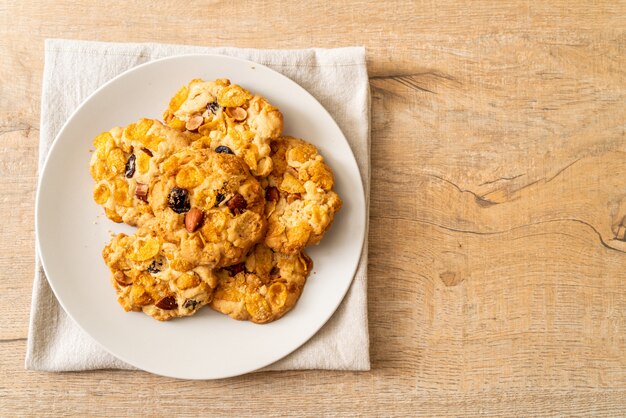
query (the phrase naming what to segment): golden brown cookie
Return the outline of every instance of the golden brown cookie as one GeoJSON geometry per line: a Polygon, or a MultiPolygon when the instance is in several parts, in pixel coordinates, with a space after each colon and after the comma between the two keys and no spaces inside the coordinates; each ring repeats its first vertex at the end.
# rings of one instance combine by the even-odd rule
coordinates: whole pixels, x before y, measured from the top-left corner
{"type": "Polygon", "coordinates": [[[267,176],[271,171],[270,140],[282,135],[283,117],[279,110],[262,97],[251,93],[239,85],[232,84],[226,78],[212,81],[193,80],[179,91],[172,99],[163,116],[167,124],[178,129],[197,133],[196,139],[217,152],[233,153],[242,158],[255,176],[267,176]]]}
{"type": "Polygon", "coordinates": [[[104,248],[102,254],[105,262],[112,272],[111,281],[116,291],[120,305],[127,311],[141,311],[159,320],[167,320],[172,318],[193,315],[198,309],[211,301],[218,280],[210,268],[202,266],[192,268],[176,259],[176,246],[161,239],[150,228],[142,227],[134,235],[119,234],[104,248]]]}
{"type": "Polygon", "coordinates": [[[96,183],[93,194],[94,200],[104,207],[107,217],[116,222],[124,222],[132,226],[141,225],[154,215],[148,203],[148,192],[154,181],[158,165],[163,159],[190,143],[190,137],[155,120],[142,119],[124,128],[117,127],[98,135],[94,140],[95,151],[92,156],[90,164],[90,172],[96,183]]]}
{"type": "Polygon", "coordinates": [[[233,155],[216,153],[209,149],[198,149],[187,147],[175,153],[163,161],[159,166],[159,174],[149,195],[149,201],[152,209],[157,217],[149,223],[165,240],[178,246],[176,253],[179,258],[192,265],[201,265],[213,267],[223,267],[240,262],[251,247],[262,239],[266,227],[263,192],[258,182],[250,173],[245,163],[239,158],[233,155]]]}
{"type": "Polygon", "coordinates": [[[305,246],[318,243],[331,225],[335,214],[342,207],[342,201],[333,190],[334,181],[332,172],[314,146],[300,139],[289,137],[282,137],[272,142],[273,172],[263,181],[266,201],[266,216],[268,220],[268,230],[264,242],[275,251],[292,254],[300,252],[305,246]]]}
{"type": "Polygon", "coordinates": [[[275,252],[263,244],[258,244],[241,264],[217,270],[216,274],[219,280],[210,306],[215,310],[228,315],[237,320],[247,320],[257,323],[266,323],[278,319],[293,308],[302,293],[307,277],[312,268],[312,261],[304,252],[290,255],[275,252]]]}

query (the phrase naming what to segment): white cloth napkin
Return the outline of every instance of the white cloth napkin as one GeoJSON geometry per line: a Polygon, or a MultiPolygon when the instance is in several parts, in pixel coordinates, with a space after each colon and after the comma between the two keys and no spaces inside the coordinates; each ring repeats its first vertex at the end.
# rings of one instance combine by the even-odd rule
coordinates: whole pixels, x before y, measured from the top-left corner
{"type": "MultiPolygon", "coordinates": [[[[369,207],[369,136],[370,104],[369,87],[364,48],[358,47],[333,49],[267,50],[228,48],[215,48],[154,44],[121,44],[52,39],[45,42],[45,63],[42,86],[41,127],[39,154],[40,170],[51,144],[64,122],[84,99],[104,83],[132,67],[155,59],[182,54],[221,54],[245,58],[268,66],[290,78],[310,92],[333,116],[348,140],[357,160],[366,191],[366,201],[369,207]]],[[[128,369],[134,368],[112,356],[75,324],[61,308],[49,286],[37,256],[33,291],[26,360],[26,369],[46,371],[71,371],[113,368],[128,369]]],[[[325,326],[308,342],[290,355],[263,370],[316,369],[365,370],[370,369],[367,311],[367,240],[359,266],[351,287],[341,305],[325,326]]]]}

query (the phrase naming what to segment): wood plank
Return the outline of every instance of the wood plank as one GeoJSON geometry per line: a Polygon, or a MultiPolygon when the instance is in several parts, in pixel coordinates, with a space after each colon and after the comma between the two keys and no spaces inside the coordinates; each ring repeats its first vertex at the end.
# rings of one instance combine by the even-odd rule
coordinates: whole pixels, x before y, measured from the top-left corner
{"type": "Polygon", "coordinates": [[[248,416],[268,415],[281,416],[292,416],[296,404],[299,416],[342,416],[355,414],[355,400],[359,403],[358,411],[372,415],[407,415],[411,410],[430,416],[454,415],[473,416],[509,416],[513,413],[524,416],[553,416],[566,410],[571,415],[616,416],[622,414],[626,395],[626,389],[596,391],[563,389],[557,387],[547,390],[529,387],[523,390],[458,391],[454,389],[428,388],[416,384],[416,376],[381,368],[366,373],[322,371],[264,372],[218,381],[185,381],[156,377],[140,371],[101,371],[74,373],[46,373],[17,370],[13,366],[25,348],[23,341],[0,343],[10,356],[0,359],[0,375],[4,381],[12,382],[10,391],[3,387],[0,391],[0,405],[4,414],[11,415],[27,411],[29,415],[46,416],[90,416],[183,414],[187,416],[225,415],[248,416]]]}
{"type": "Polygon", "coordinates": [[[624,175],[626,103],[626,2],[540,2],[396,2],[392,3],[358,1],[273,4],[256,2],[209,2],[139,1],[105,9],[92,0],[41,2],[29,0],[0,3],[0,240],[0,279],[4,286],[0,299],[0,406],[3,415],[148,415],[173,411],[188,414],[346,415],[359,412],[374,415],[549,415],[622,415],[626,400],[626,296],[625,287],[626,179],[624,175]],[[46,37],[128,42],[156,42],[270,48],[333,47],[359,44],[367,46],[372,95],[372,174],[369,309],[373,370],[369,373],[310,371],[259,373],[216,382],[179,381],[137,372],[36,373],[23,370],[34,261],[34,206],[43,46],[46,37]]]}

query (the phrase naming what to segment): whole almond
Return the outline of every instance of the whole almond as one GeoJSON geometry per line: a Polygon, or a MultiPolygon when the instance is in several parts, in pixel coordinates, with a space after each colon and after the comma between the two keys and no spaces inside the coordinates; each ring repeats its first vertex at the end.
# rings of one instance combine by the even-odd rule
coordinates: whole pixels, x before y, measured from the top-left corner
{"type": "Polygon", "coordinates": [[[185,226],[188,232],[192,233],[196,231],[200,226],[202,222],[204,215],[202,211],[194,207],[187,212],[185,216],[185,226]]]}
{"type": "Polygon", "coordinates": [[[233,215],[240,215],[247,207],[247,202],[243,196],[239,193],[235,193],[231,199],[227,203],[227,205],[233,215]]]}
{"type": "Polygon", "coordinates": [[[228,267],[225,267],[224,270],[228,271],[230,277],[231,276],[232,277],[245,270],[245,264],[246,263],[242,262],[228,267]]]}
{"type": "Polygon", "coordinates": [[[148,185],[140,183],[137,183],[136,188],[135,194],[137,198],[145,202],[147,202],[148,190],[148,185]]]}
{"type": "Polygon", "coordinates": [[[192,117],[187,121],[185,126],[187,130],[192,131],[193,131],[199,128],[202,124],[204,120],[202,116],[201,115],[197,115],[192,117]]]}

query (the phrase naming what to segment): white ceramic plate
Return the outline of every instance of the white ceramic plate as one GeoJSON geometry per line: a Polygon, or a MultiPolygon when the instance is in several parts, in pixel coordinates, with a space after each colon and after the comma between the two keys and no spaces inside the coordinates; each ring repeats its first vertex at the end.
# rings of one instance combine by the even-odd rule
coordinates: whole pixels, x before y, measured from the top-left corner
{"type": "Polygon", "coordinates": [[[307,91],[286,77],[262,65],[231,57],[211,55],[189,55],[153,61],[130,70],[109,82],[88,98],[67,121],[53,144],[42,173],[37,196],[36,225],[41,259],[49,281],[59,302],[77,324],[114,356],[138,368],[161,375],[191,379],[208,379],[228,377],[253,371],[275,362],[295,350],[313,336],[332,315],[347,292],[357,267],[365,235],[365,207],[363,187],[356,162],[346,139],[330,115],[307,91]],[[263,96],[281,110],[285,119],[285,134],[303,138],[315,144],[334,171],[337,191],[345,203],[333,226],[320,245],[307,250],[314,261],[314,269],[296,307],[281,320],[265,325],[236,321],[205,307],[192,317],[160,323],[141,313],[125,313],[118,304],[101,253],[103,246],[110,240],[112,232],[132,232],[134,228],[110,222],[92,199],[93,182],[88,170],[93,137],[115,126],[124,126],[143,117],[160,118],[170,99],[180,87],[195,78],[213,79],[225,77],[263,96]]]}

